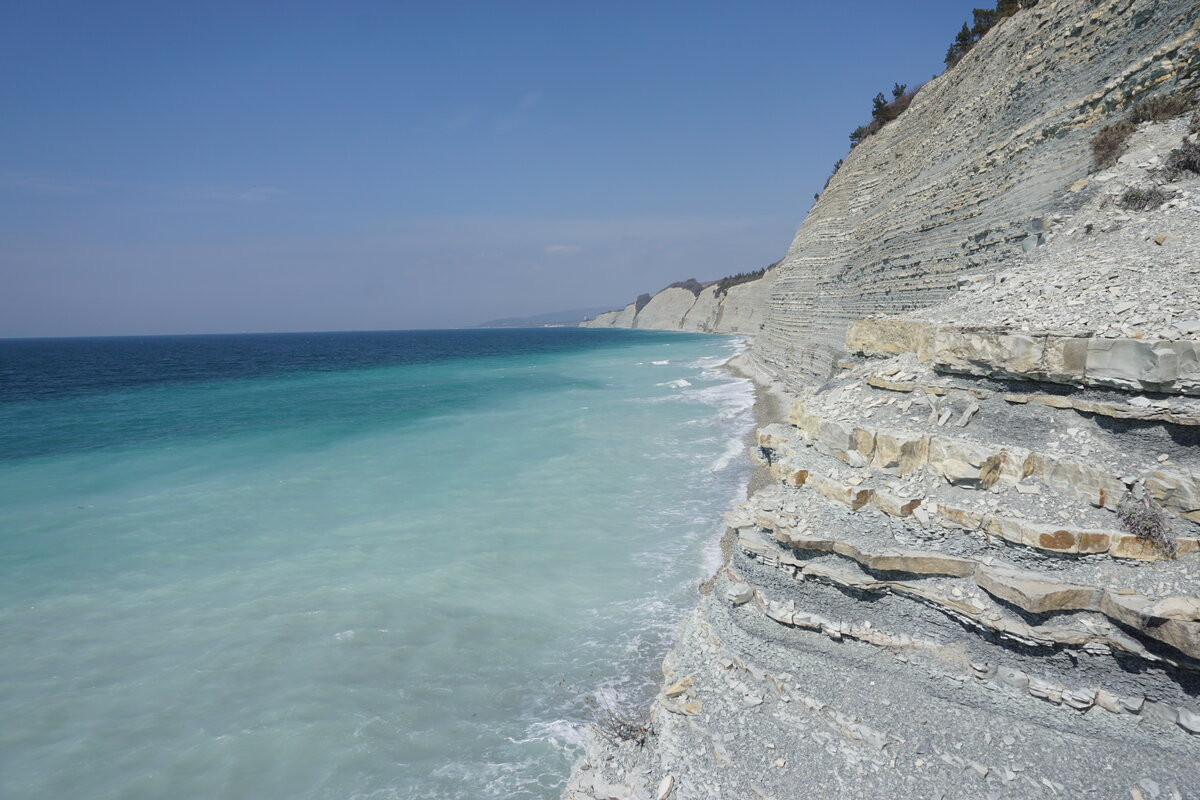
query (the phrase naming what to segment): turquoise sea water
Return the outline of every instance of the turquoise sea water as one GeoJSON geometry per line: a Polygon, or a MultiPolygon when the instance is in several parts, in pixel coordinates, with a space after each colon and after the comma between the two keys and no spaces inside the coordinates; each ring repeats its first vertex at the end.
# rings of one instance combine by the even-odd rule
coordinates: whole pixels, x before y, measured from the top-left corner
{"type": "Polygon", "coordinates": [[[12,798],[554,798],[579,750],[579,690],[644,691],[701,581],[715,565],[719,514],[739,496],[747,476],[741,438],[751,426],[752,387],[716,367],[742,345],[731,338],[654,332],[549,329],[0,342],[0,797],[12,798]]]}

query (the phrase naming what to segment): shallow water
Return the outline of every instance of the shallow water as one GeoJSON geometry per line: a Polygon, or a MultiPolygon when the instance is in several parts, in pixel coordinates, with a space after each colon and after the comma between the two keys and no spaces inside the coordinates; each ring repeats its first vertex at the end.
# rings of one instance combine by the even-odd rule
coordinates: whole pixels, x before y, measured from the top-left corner
{"type": "Polygon", "coordinates": [[[580,740],[579,693],[603,686],[635,695],[652,680],[675,625],[716,560],[719,514],[739,495],[747,476],[741,438],[752,424],[750,384],[715,367],[741,346],[731,338],[654,332],[548,329],[0,342],[0,742],[0,795],[9,798],[556,798],[580,740]]]}

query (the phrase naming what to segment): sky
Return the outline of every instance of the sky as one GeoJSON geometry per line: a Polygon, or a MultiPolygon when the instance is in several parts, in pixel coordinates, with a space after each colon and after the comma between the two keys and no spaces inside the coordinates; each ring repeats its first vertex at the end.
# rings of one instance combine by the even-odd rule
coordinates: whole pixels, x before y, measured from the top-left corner
{"type": "Polygon", "coordinates": [[[941,71],[944,51],[974,4],[947,0],[836,2],[658,2],[330,0],[326,2],[164,2],[4,0],[0,13],[0,337],[439,328],[477,324],[488,319],[625,303],[681,279],[713,280],[781,259],[834,162],[848,151],[848,132],[869,119],[872,96],[898,82],[914,85],[941,71]]]}

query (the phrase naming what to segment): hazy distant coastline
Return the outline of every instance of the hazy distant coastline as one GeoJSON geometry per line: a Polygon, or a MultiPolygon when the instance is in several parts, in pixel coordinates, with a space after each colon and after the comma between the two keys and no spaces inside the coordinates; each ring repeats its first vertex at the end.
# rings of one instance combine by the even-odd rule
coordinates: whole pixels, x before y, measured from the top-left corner
{"type": "Polygon", "coordinates": [[[568,310],[523,317],[512,317],[492,320],[470,327],[479,328],[538,327],[547,327],[576,326],[584,320],[593,318],[600,314],[614,310],[613,306],[598,307],[568,310]]]}

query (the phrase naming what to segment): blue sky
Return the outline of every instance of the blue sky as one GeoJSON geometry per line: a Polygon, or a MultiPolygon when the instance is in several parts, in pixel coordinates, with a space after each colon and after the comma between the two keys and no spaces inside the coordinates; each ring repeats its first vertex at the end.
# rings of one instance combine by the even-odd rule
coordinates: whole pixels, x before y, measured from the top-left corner
{"type": "Polygon", "coordinates": [[[898,81],[915,84],[939,71],[945,48],[974,5],[967,2],[499,2],[120,2],[9,0],[0,11],[0,336],[31,336],[419,328],[467,325],[488,319],[626,302],[681,278],[711,280],[780,259],[834,161],[847,151],[849,131],[869,118],[870,98],[898,81]]]}

